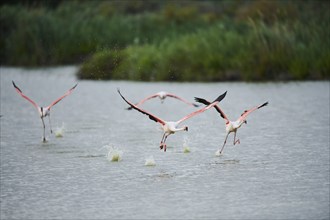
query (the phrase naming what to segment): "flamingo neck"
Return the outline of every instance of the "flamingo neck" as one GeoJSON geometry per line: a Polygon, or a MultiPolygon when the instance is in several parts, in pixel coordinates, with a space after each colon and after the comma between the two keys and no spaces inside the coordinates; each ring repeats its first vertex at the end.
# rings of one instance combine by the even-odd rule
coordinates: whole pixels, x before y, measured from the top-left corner
{"type": "Polygon", "coordinates": [[[180,131],[187,130],[187,127],[185,126],[179,128],[175,128],[174,132],[175,130],[175,132],[180,131]]]}
{"type": "Polygon", "coordinates": [[[176,127],[178,126],[178,123],[176,122],[168,122],[164,125],[166,126],[163,126],[164,131],[168,133],[174,133],[180,131],[187,130],[187,126],[180,127],[176,127]]]}

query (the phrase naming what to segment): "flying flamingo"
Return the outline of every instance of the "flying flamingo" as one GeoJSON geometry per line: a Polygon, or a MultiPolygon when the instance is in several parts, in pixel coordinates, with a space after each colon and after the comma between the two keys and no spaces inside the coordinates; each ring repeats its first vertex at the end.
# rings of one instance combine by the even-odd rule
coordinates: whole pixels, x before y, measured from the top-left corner
{"type": "MultiPolygon", "coordinates": [[[[162,104],[166,98],[167,97],[171,97],[179,100],[187,104],[188,105],[196,107],[200,107],[198,106],[200,105],[189,102],[182,98],[173,94],[163,91],[161,91],[157,93],[147,97],[143,99],[139,102],[134,105],[139,106],[141,105],[148,100],[158,97],[161,101],[162,104]]],[[[127,110],[131,110],[132,108],[133,107],[128,107],[127,110]]]]}
{"type": "MultiPolygon", "coordinates": [[[[256,106],[248,110],[245,110],[241,115],[236,121],[230,121],[218,105],[214,105],[214,108],[219,112],[221,117],[225,120],[226,126],[226,137],[222,147],[220,151],[218,150],[216,153],[216,155],[221,155],[226,143],[228,136],[231,132],[234,132],[234,138],[233,145],[240,144],[240,140],[238,138],[236,141],[236,136],[237,130],[241,127],[243,123],[247,124],[247,122],[246,117],[251,113],[256,110],[268,105],[268,102],[266,102],[261,105],[257,106],[256,106]]],[[[210,102],[204,99],[195,97],[195,101],[209,106],[210,102]]]]}
{"type": "Polygon", "coordinates": [[[164,152],[166,152],[166,145],[165,143],[168,136],[175,133],[175,132],[182,131],[188,131],[188,127],[186,126],[178,127],[179,124],[188,119],[192,117],[205,111],[214,106],[218,103],[226,96],[226,91],[225,93],[221,95],[211,103],[205,107],[189,114],[179,120],[174,122],[172,121],[166,121],[158,117],[157,117],[150,113],[140,108],[136,105],[133,104],[124,98],[119,89],[118,88],[118,92],[125,102],[131,106],[134,109],[146,115],[152,120],[158,123],[160,123],[163,129],[164,133],[161,140],[160,145],[160,149],[164,148],[164,152]]]}
{"type": "Polygon", "coordinates": [[[62,96],[53,102],[48,106],[46,107],[42,107],[38,106],[35,102],[24,94],[23,93],[16,85],[14,82],[15,81],[12,81],[13,85],[18,93],[24,98],[34,105],[38,111],[43,125],[43,142],[46,142],[45,133],[45,128],[44,117],[49,116],[50,131],[52,134],[51,122],[50,117],[50,113],[51,107],[58,103],[59,102],[65,97],[71,94],[74,89],[76,88],[77,84],[74,86],[69,90],[62,96]]]}

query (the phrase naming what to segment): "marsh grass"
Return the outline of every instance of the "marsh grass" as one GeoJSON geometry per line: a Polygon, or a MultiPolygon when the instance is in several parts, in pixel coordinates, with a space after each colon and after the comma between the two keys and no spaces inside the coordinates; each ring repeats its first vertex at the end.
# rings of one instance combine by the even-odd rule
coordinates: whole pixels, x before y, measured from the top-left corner
{"type": "MultiPolygon", "coordinates": [[[[279,23],[268,26],[261,21],[257,22],[251,20],[237,30],[227,23],[219,23],[206,30],[204,29],[194,33],[183,35],[175,39],[166,39],[158,44],[134,45],[121,50],[123,55],[119,62],[113,59],[111,53],[107,56],[108,64],[116,61],[116,68],[106,68],[102,70],[112,76],[104,78],[150,81],[209,81],[232,80],[287,80],[322,79],[329,78],[329,52],[326,34],[317,37],[311,27],[307,31],[305,26],[297,24],[290,26],[279,23]]],[[[83,66],[98,62],[94,60],[99,53],[96,53],[92,59],[86,62],[83,66]]],[[[80,73],[84,72],[82,67],[80,73]]]]}
{"type": "Polygon", "coordinates": [[[31,5],[13,4],[1,4],[0,9],[0,55],[1,65],[38,66],[73,64],[82,64],[78,74],[80,79],[117,79],[151,81],[175,81],[274,80],[330,79],[330,54],[329,31],[330,17],[328,1],[306,1],[302,4],[292,0],[284,1],[184,1],[180,2],[168,1],[61,1],[52,7],[42,5],[42,2],[30,0],[31,5]]]}

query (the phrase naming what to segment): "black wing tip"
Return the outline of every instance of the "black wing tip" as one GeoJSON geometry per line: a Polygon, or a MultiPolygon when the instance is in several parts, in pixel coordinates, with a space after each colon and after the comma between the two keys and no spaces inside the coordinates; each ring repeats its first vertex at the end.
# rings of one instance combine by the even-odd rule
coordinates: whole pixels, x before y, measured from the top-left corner
{"type": "Polygon", "coordinates": [[[117,91],[121,97],[126,103],[130,105],[131,106],[126,109],[129,110],[131,109],[127,109],[131,107],[132,109],[133,107],[131,105],[125,98],[121,93],[119,88],[117,88],[117,91]]]}
{"type": "Polygon", "coordinates": [[[258,107],[258,109],[268,105],[269,104],[268,101],[264,103],[258,107]]]}
{"type": "Polygon", "coordinates": [[[117,87],[117,91],[122,98],[123,99],[127,102],[127,101],[121,93],[120,89],[118,88],[117,87]]]}
{"type": "Polygon", "coordinates": [[[78,84],[77,82],[71,89],[71,90],[76,88],[78,84]]]}
{"type": "Polygon", "coordinates": [[[212,102],[219,102],[223,100],[221,99],[224,99],[227,93],[227,91],[225,92],[212,102]]]}
{"type": "Polygon", "coordinates": [[[201,103],[205,105],[209,105],[211,103],[206,100],[198,97],[194,97],[194,100],[197,102],[201,103]]]}
{"type": "Polygon", "coordinates": [[[197,102],[199,102],[204,99],[198,97],[194,97],[194,100],[197,102]]]}
{"type": "Polygon", "coordinates": [[[22,92],[17,86],[12,79],[12,83],[15,88],[21,92],[22,92]]]}

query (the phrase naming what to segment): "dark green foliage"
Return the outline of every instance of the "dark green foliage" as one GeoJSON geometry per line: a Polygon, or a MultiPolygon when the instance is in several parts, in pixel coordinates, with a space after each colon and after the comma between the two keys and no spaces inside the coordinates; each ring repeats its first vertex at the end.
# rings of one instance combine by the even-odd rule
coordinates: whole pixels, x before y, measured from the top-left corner
{"type": "Polygon", "coordinates": [[[330,18],[330,1],[267,1],[263,0],[251,1],[240,0],[234,1],[77,1],[39,1],[27,0],[20,3],[3,4],[0,8],[0,59],[2,65],[21,65],[26,66],[72,64],[82,64],[78,74],[80,79],[109,79],[153,81],[210,81],[233,80],[285,80],[330,79],[330,18]]]}

